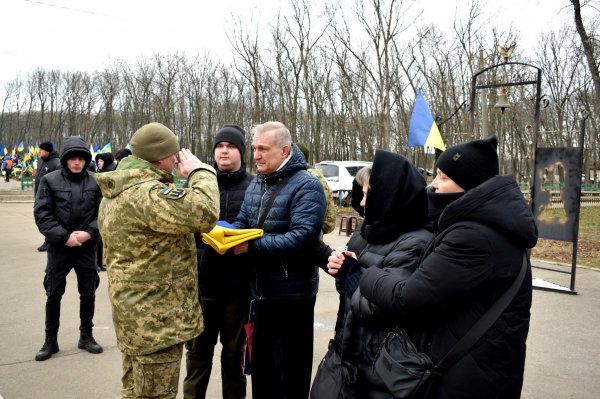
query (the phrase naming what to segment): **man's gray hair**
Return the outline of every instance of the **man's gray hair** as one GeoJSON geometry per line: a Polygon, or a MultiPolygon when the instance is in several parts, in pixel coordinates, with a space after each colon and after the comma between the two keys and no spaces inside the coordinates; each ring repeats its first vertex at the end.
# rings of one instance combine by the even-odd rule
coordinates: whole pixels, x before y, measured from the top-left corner
{"type": "Polygon", "coordinates": [[[274,131],[275,135],[275,143],[280,147],[287,146],[291,148],[292,143],[291,134],[289,130],[283,123],[276,121],[270,121],[254,126],[252,130],[253,136],[267,132],[274,131]]]}

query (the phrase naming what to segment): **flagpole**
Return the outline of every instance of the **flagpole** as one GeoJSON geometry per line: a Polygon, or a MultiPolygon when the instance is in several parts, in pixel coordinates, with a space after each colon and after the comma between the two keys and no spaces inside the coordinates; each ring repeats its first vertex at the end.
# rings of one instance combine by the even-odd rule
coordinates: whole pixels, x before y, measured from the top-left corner
{"type": "MultiPolygon", "coordinates": [[[[478,138],[484,137],[489,137],[488,130],[489,132],[488,123],[488,109],[487,92],[481,89],[480,95],[480,99],[482,114],[481,136],[478,138]]],[[[485,64],[483,54],[483,50],[484,49],[480,48],[479,57],[479,65],[481,71],[485,68],[485,64]]],[[[476,132],[470,132],[473,134],[476,132]]]]}

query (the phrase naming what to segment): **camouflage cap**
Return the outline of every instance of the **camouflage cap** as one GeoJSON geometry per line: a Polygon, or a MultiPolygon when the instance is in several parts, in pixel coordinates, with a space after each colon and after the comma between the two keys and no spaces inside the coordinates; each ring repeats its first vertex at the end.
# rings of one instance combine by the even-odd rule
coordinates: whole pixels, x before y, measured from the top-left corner
{"type": "Polygon", "coordinates": [[[130,142],[133,155],[149,162],[152,162],[163,159],[177,152],[180,148],[176,135],[168,128],[161,123],[153,122],[143,126],[134,133],[130,142]]]}

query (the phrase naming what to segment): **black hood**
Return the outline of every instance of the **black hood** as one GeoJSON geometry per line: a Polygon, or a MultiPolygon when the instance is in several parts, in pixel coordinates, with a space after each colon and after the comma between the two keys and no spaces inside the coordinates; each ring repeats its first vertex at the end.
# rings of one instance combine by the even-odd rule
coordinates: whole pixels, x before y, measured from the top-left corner
{"type": "Polygon", "coordinates": [[[376,244],[387,243],[397,238],[400,234],[423,227],[427,223],[428,217],[426,183],[423,177],[416,167],[406,158],[398,154],[378,149],[375,154],[366,202],[364,226],[364,237],[369,243],[376,244]]]}
{"type": "Polygon", "coordinates": [[[112,153],[108,152],[106,153],[100,153],[95,156],[95,160],[97,164],[98,162],[98,160],[101,159],[104,161],[105,165],[106,166],[107,166],[113,163],[115,159],[112,153]]]}
{"type": "Polygon", "coordinates": [[[68,170],[67,164],[67,160],[71,158],[76,156],[80,156],[85,159],[85,166],[83,170],[86,171],[88,168],[92,158],[92,155],[89,149],[89,145],[79,136],[72,136],[66,138],[63,143],[62,151],[60,157],[61,164],[64,170],[68,170]]]}

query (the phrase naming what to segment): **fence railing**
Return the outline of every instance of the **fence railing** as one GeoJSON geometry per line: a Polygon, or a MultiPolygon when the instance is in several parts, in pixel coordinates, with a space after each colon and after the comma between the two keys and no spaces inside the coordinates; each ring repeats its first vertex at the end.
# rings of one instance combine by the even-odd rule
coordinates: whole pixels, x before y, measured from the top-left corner
{"type": "MultiPolygon", "coordinates": [[[[542,186],[544,190],[549,191],[555,190],[556,191],[560,191],[564,188],[564,183],[543,183],[542,186]]],[[[600,183],[582,183],[581,190],[582,188],[582,192],[586,191],[600,191],[600,183]]],[[[525,182],[520,182],[522,183],[518,183],[522,191],[530,190],[529,183],[525,182]]]]}
{"type": "MultiPolygon", "coordinates": [[[[600,206],[600,190],[594,191],[583,191],[582,189],[580,203],[581,207],[593,207],[600,206]]],[[[561,195],[562,192],[558,190],[550,190],[550,203],[549,209],[555,209],[564,207],[563,202],[561,195]]],[[[529,189],[522,190],[524,196],[527,201],[530,201],[530,193],[529,189]]]]}

